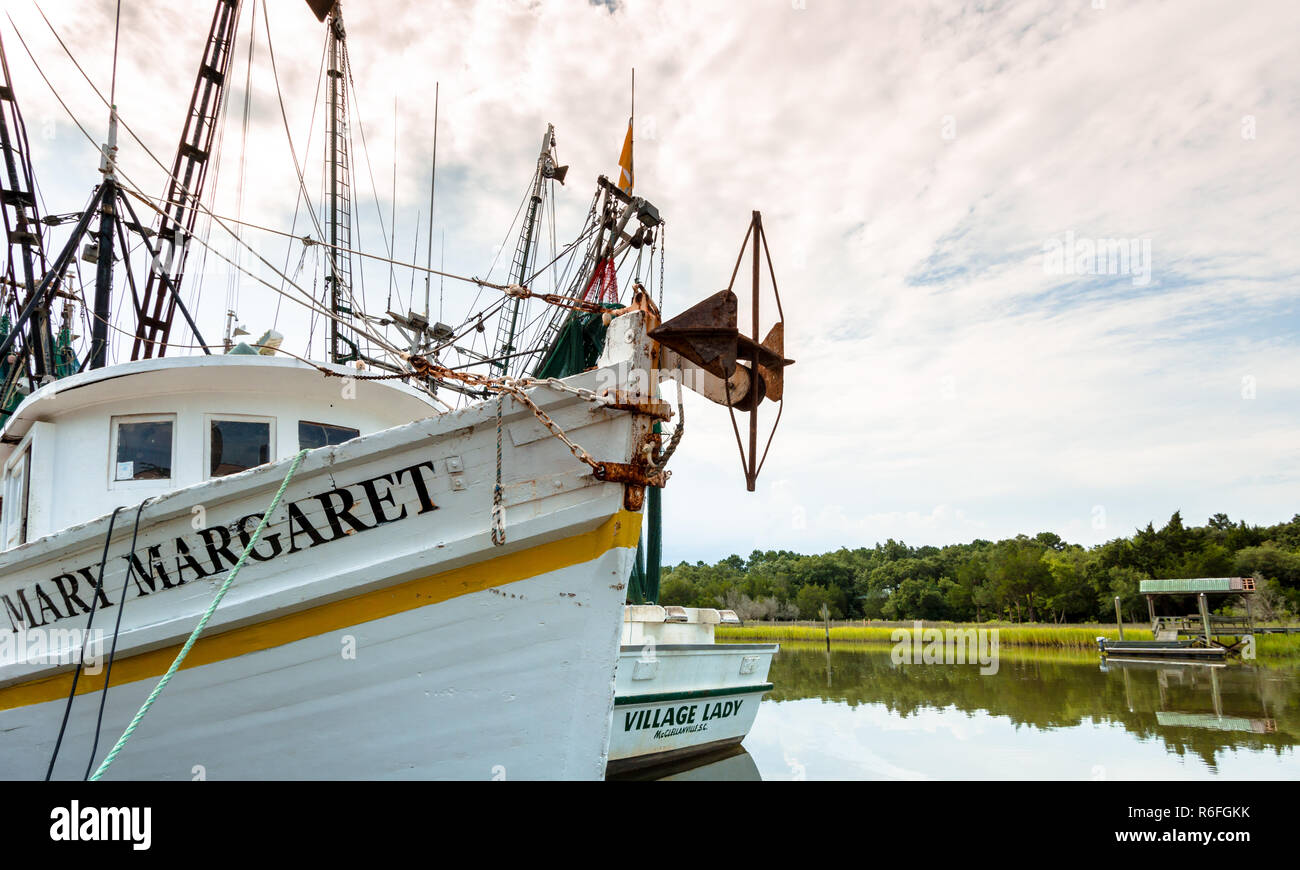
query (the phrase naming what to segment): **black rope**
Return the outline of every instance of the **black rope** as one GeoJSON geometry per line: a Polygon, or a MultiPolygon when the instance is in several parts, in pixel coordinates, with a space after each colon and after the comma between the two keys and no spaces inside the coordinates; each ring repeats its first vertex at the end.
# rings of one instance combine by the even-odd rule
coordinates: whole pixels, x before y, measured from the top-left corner
{"type": "Polygon", "coordinates": [[[97,583],[92,595],[92,601],[88,614],[88,618],[78,661],[55,746],[45,776],[45,781],[50,781],[65,732],[77,685],[83,668],[86,647],[90,640],[90,633],[99,597],[102,593],[103,574],[116,516],[124,507],[118,506],[113,510],[105,537],[104,548],[100,563],[97,583]]]}
{"type": "Polygon", "coordinates": [[[119,636],[126,595],[130,580],[134,571],[136,546],[142,510],[152,497],[148,497],[141,502],[137,510],[133,531],[130,552],[127,561],[127,567],[124,578],[110,651],[106,664],[105,677],[98,713],[90,757],[84,778],[88,781],[93,767],[98,745],[109,686],[112,668],[119,636]]]}

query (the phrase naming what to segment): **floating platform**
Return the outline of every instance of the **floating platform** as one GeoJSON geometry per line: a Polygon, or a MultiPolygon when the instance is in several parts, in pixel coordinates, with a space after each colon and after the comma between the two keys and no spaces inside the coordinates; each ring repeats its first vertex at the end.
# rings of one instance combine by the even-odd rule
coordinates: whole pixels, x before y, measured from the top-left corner
{"type": "Polygon", "coordinates": [[[1124,656],[1174,658],[1217,659],[1225,658],[1230,650],[1226,647],[1214,646],[1198,646],[1196,641],[1176,640],[1172,641],[1112,641],[1100,636],[1097,640],[1099,651],[1106,656],[1124,656]]]}

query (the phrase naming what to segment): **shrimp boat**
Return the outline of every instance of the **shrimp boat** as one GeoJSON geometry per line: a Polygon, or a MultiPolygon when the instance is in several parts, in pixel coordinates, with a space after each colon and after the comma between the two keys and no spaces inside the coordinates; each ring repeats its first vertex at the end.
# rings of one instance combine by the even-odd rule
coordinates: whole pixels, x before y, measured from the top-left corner
{"type": "Polygon", "coordinates": [[[620,303],[614,258],[630,249],[654,251],[664,222],[651,204],[601,177],[587,249],[564,293],[542,294],[535,268],[541,197],[565,177],[547,130],[509,284],[470,279],[501,301],[455,329],[416,312],[368,315],[353,296],[346,37],[339,3],[308,2],[327,27],[328,99],[325,222],[305,245],[320,250],[325,292],[295,299],[328,325],[327,359],[290,355],[273,329],[253,344],[239,342],[232,310],[222,345],[207,345],[181,293],[188,247],[204,242],[195,222],[230,231],[203,199],[240,20],[240,0],[218,0],[179,146],[161,199],[145,196],[117,162],[118,108],[111,104],[99,185],[54,257],[53,221],[41,216],[23,121],[0,44],[1,203],[9,242],[0,351],[0,778],[219,779],[598,779],[605,775],[627,593],[647,498],[669,478],[662,425],[675,417],[657,391],[661,369],[742,415],[780,388],[781,338],[741,335],[730,289],[666,323],[641,283],[620,303]],[[200,354],[168,356],[177,311],[200,354]],[[479,353],[468,346],[489,316],[498,318],[497,341],[479,353]],[[96,267],[84,293],[69,268],[78,256],[96,267]],[[78,349],[77,303],[91,337],[78,349]],[[110,314],[121,297],[127,323],[117,325],[110,314]]]}

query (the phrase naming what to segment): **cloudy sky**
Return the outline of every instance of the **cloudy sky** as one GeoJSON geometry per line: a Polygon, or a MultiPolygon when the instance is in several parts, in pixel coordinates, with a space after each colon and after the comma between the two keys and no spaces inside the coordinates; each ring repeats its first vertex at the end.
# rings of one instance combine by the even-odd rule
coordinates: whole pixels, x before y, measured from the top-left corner
{"type": "MultiPolygon", "coordinates": [[[[435,256],[457,273],[485,275],[516,211],[547,122],[555,124],[560,159],[573,167],[555,205],[558,238],[576,235],[598,173],[613,175],[628,115],[630,67],[636,66],[637,187],[669,220],[665,307],[669,315],[726,285],[751,209],[762,209],[787,317],[788,403],[757,492],[746,493],[726,411],[701,400],[687,401],[688,428],[666,496],[666,559],[713,559],[759,547],[817,551],[893,538],[928,545],[1052,530],[1071,541],[1094,544],[1180,511],[1193,523],[1219,511],[1256,523],[1278,522],[1300,511],[1299,232],[1300,81],[1294,56],[1300,4],[1259,0],[1023,0],[1019,2],[770,0],[467,3],[376,0],[346,6],[350,49],[370,164],[357,157],[361,245],[383,252],[377,214],[389,220],[397,100],[397,252],[408,261],[426,224],[435,81],[441,83],[435,256]]],[[[291,228],[298,188],[271,69],[262,3],[245,0],[214,210],[269,227],[291,228]],[[245,95],[250,30],[254,35],[250,88],[245,95]]],[[[107,114],[28,0],[4,0],[0,29],[28,126],[47,211],[78,211],[96,180],[96,153],[57,103],[16,37],[20,32],[66,103],[99,140],[107,114]]],[[[123,0],[117,94],[121,116],[157,156],[169,163],[212,12],[212,0],[123,0]]],[[[324,31],[302,3],[276,2],[266,12],[290,129],[313,192],[319,191],[319,132],[307,151],[324,31]]],[[[113,3],[45,0],[42,8],[99,87],[110,82],[113,3]]],[[[214,341],[229,303],[256,335],[276,316],[272,291],[208,264],[199,318],[214,341]]],[[[122,171],[146,191],[162,192],[162,171],[124,133],[122,171]]],[[[276,264],[296,269],[302,249],[251,231],[247,238],[276,264]]],[[[307,321],[284,311],[277,323],[290,349],[305,350],[307,321]]],[[[445,320],[457,322],[470,311],[474,294],[447,284],[445,320]]],[[[376,308],[387,291],[387,269],[365,271],[376,308]]],[[[406,304],[411,274],[397,272],[398,302],[406,304]]]]}

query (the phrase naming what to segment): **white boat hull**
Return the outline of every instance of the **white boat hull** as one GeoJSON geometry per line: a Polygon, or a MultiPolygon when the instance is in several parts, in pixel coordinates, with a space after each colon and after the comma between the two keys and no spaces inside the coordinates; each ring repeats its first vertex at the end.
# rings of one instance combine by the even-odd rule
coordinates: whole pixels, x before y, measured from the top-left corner
{"type": "MultiPolygon", "coordinates": [[[[522,403],[506,400],[502,435],[506,544],[493,546],[489,530],[497,447],[495,401],[385,430],[307,454],[247,563],[191,653],[107,773],[109,779],[599,778],[604,774],[625,588],[639,534],[640,513],[627,510],[623,484],[597,481],[522,403]]],[[[95,628],[109,631],[99,652],[106,654],[120,609],[122,624],[95,765],[103,758],[172,661],[225,577],[253,525],[285,477],[288,460],[169,492],[146,505],[134,552],[142,577],[126,578],[135,510],[120,513],[111,537],[95,628]],[[124,608],[116,603],[128,583],[124,608]]],[[[0,779],[44,777],[72,684],[71,652],[79,642],[57,637],[83,628],[109,521],[103,517],[0,553],[0,629],[18,655],[0,656],[0,779]],[[43,638],[50,644],[41,656],[17,642],[43,638]]],[[[627,462],[650,429],[649,418],[595,406],[568,391],[540,387],[532,396],[565,431],[597,459],[627,462]]],[[[103,675],[82,675],[54,776],[81,779],[90,754],[103,675]]],[[[609,384],[608,371],[597,369],[566,381],[587,390],[609,384]]]]}
{"type": "MultiPolygon", "coordinates": [[[[631,570],[631,551],[615,547],[597,559],[506,585],[183,671],[166,690],[109,771],[107,779],[599,779],[603,773],[616,624],[609,616],[622,606],[622,593],[611,589],[631,570]],[[355,640],[355,659],[343,658],[348,637],[355,640]]],[[[5,732],[0,771],[6,779],[43,777],[66,701],[60,699],[0,712],[0,726],[5,732]]],[[[99,694],[78,697],[55,771],[57,778],[81,778],[89,758],[99,694]]],[[[97,765],[156,683],[149,678],[110,688],[97,765]]]]}
{"type": "Polygon", "coordinates": [[[655,644],[621,646],[607,772],[613,774],[640,767],[656,765],[740,743],[752,727],[763,695],[773,687],[767,680],[771,659],[779,646],[767,644],[655,644]]]}

